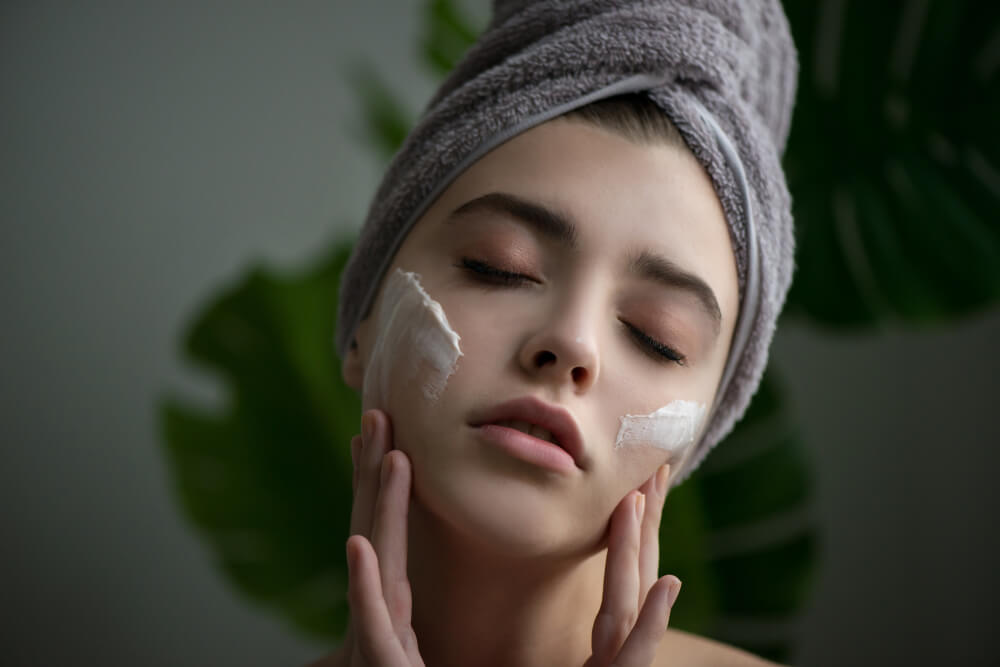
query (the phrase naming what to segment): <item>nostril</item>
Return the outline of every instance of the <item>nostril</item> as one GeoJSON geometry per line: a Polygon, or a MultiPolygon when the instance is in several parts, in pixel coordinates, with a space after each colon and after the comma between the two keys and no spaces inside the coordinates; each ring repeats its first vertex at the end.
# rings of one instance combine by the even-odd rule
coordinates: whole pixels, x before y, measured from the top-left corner
{"type": "Polygon", "coordinates": [[[535,358],[535,363],[537,367],[541,368],[556,362],[556,355],[550,351],[545,350],[538,353],[535,358]]]}
{"type": "Polygon", "coordinates": [[[588,375],[587,369],[577,366],[571,372],[572,378],[575,383],[579,384],[585,381],[588,375]]]}

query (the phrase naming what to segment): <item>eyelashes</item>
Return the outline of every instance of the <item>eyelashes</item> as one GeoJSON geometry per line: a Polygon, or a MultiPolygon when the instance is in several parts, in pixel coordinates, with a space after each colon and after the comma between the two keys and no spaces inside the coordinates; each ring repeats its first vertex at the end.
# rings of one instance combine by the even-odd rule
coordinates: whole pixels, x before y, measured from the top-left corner
{"type": "Polygon", "coordinates": [[[478,281],[485,284],[503,287],[521,286],[527,284],[538,284],[540,281],[528,275],[501,269],[482,261],[463,257],[457,266],[469,272],[472,277],[478,281]]]}
{"type": "MultiPolygon", "coordinates": [[[[483,261],[463,256],[455,266],[466,272],[474,281],[489,287],[522,287],[535,284],[540,284],[541,281],[529,275],[512,271],[501,269],[483,261]]],[[[682,353],[650,336],[634,325],[624,320],[620,320],[633,340],[644,353],[660,363],[675,363],[682,366],[686,365],[687,359],[682,353]]]]}
{"type": "Polygon", "coordinates": [[[666,360],[682,366],[686,365],[686,358],[683,354],[651,337],[640,329],[625,321],[621,321],[633,338],[639,342],[643,350],[658,360],[666,360]]]}

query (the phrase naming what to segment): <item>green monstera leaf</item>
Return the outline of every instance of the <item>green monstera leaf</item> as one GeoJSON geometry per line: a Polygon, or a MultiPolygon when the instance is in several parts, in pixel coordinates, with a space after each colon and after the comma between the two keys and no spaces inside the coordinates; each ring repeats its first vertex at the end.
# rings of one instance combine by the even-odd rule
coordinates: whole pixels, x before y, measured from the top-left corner
{"type": "Polygon", "coordinates": [[[785,2],[802,64],[798,97],[785,163],[793,198],[798,240],[797,267],[787,311],[830,327],[855,327],[886,323],[920,324],[983,309],[1000,298],[1000,134],[996,131],[1000,110],[1000,3],[946,0],[871,2],[785,2]]]}
{"type": "Polygon", "coordinates": [[[253,270],[236,286],[223,290],[198,316],[183,338],[186,356],[200,368],[216,376],[226,392],[223,406],[207,407],[175,397],[163,400],[160,413],[169,470],[180,504],[229,581],[252,600],[272,607],[302,632],[321,637],[340,635],[347,621],[345,540],[349,529],[352,466],[349,451],[350,437],[359,430],[360,404],[354,392],[343,384],[333,344],[338,278],[350,248],[341,244],[306,271],[286,278],[262,269],[253,270]]]}

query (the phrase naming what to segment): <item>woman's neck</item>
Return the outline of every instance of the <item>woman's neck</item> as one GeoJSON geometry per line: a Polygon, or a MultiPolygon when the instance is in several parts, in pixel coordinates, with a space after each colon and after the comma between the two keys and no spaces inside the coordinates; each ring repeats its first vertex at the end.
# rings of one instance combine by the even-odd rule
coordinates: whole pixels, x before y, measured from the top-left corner
{"type": "Polygon", "coordinates": [[[460,667],[582,665],[590,653],[591,627],[600,605],[606,550],[548,561],[537,558],[519,560],[501,557],[483,545],[468,540],[413,501],[410,507],[408,568],[413,595],[413,626],[425,664],[435,667],[460,667]]]}

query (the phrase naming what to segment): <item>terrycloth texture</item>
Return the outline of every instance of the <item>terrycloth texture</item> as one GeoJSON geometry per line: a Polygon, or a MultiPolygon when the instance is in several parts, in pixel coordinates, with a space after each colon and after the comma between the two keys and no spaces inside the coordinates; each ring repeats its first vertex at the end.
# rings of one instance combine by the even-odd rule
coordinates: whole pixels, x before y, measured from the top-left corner
{"type": "Polygon", "coordinates": [[[788,25],[778,0],[495,0],[492,23],[438,91],[388,169],[342,278],[336,345],[343,356],[361,318],[366,315],[384,273],[411,226],[460,172],[489,150],[518,133],[573,108],[618,93],[643,91],[668,114],[712,180],[729,224],[738,273],[745,345],[734,339],[726,375],[733,379],[721,388],[704,435],[675,476],[675,483],[685,478],[743,414],[762,377],[774,328],[789,286],[793,268],[793,230],[788,193],[780,162],[789,127],[797,72],[797,60],[788,25]],[[728,155],[721,145],[720,130],[736,150],[728,155]],[[755,229],[756,243],[747,237],[755,229]]]}

